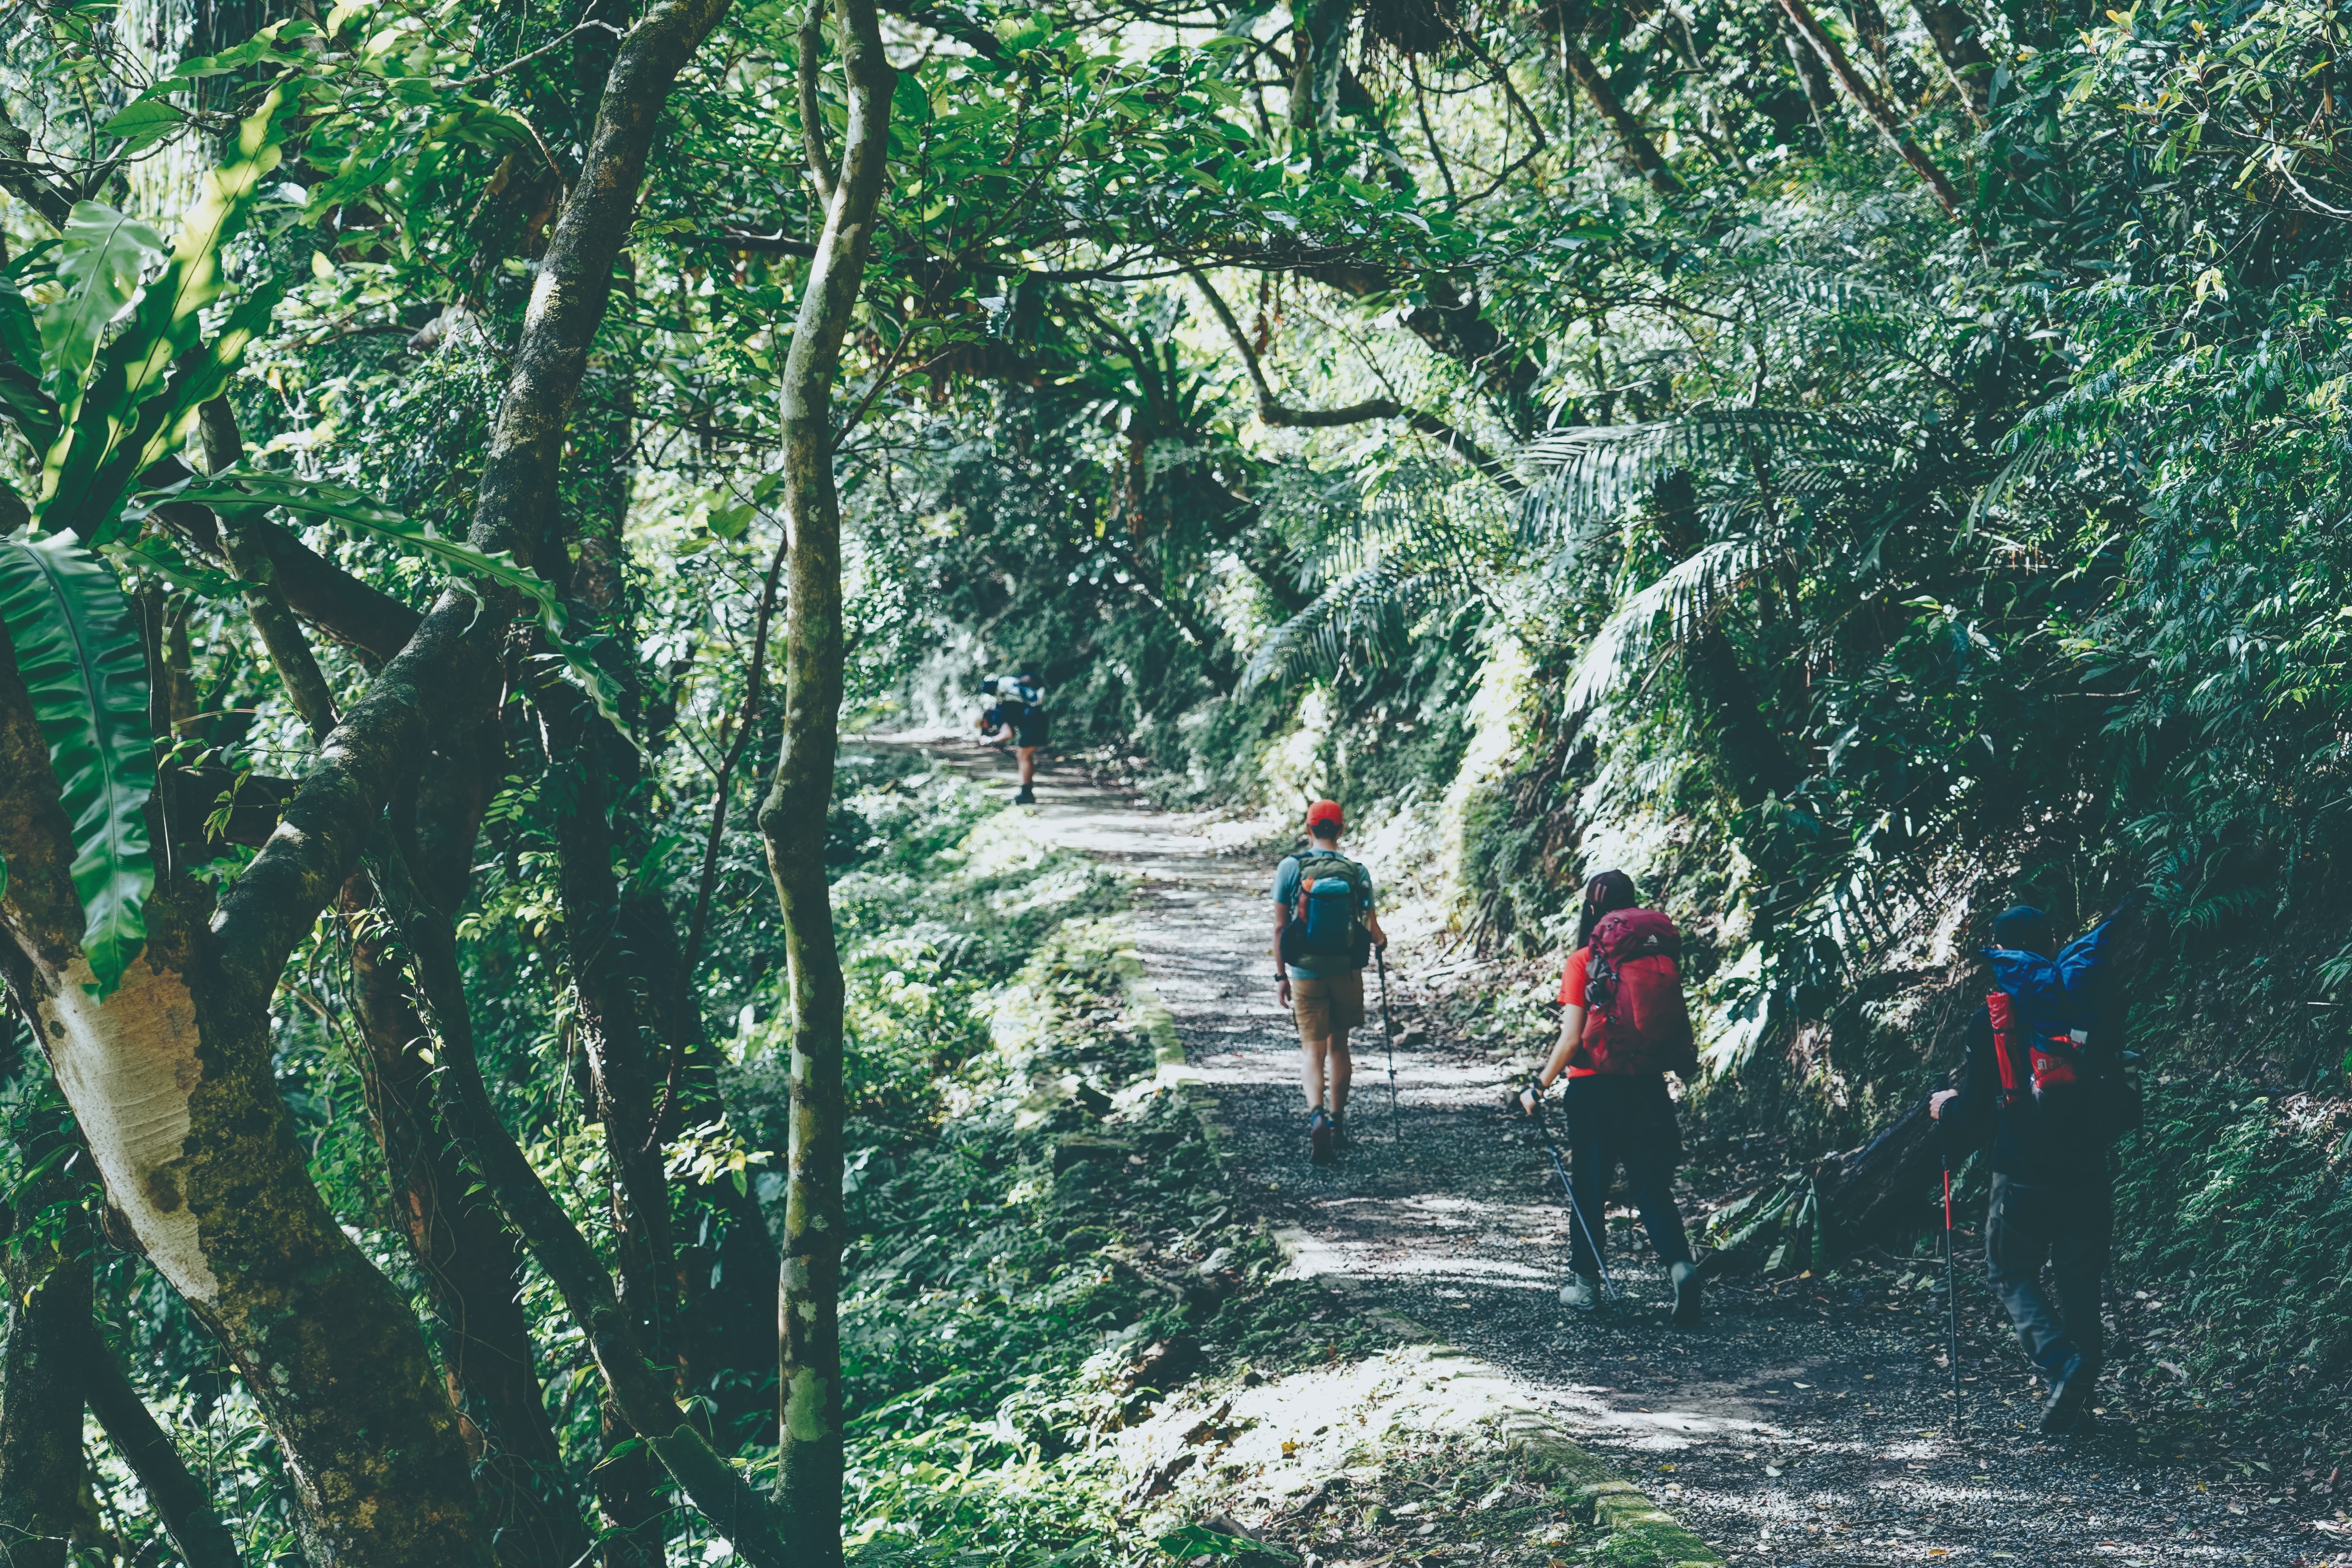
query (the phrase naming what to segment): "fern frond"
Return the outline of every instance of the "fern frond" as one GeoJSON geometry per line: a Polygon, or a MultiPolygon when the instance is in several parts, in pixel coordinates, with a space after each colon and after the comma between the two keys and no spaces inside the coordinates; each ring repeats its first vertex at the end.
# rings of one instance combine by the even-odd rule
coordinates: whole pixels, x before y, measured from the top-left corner
{"type": "Polygon", "coordinates": [[[1402,554],[1384,558],[1328,584],[1309,605],[1273,630],[1255,652],[1237,686],[1236,699],[1244,700],[1269,679],[1286,682],[1338,670],[1354,651],[1374,668],[1384,665],[1412,626],[1430,611],[1462,600],[1474,592],[1485,567],[1467,554],[1445,554],[1434,559],[1402,554]]]}
{"type": "Polygon", "coordinates": [[[1716,606],[1763,570],[1780,551],[1764,536],[1747,534],[1708,543],[1625,600],[1605,622],[1579,663],[1565,697],[1566,716],[1579,715],[1596,706],[1648,660],[1664,627],[1664,639],[1670,645],[1686,641],[1708,619],[1716,606]]]}
{"type": "Polygon", "coordinates": [[[1898,428],[1884,421],[1802,410],[1746,409],[1706,411],[1650,424],[1574,428],[1543,436],[1520,449],[1516,461],[1531,480],[1519,511],[1519,534],[1528,544],[1571,547],[1650,493],[1673,472],[1685,468],[1712,476],[1746,476],[1744,489],[1779,462],[1797,462],[1804,468],[1879,466],[1909,450],[1898,428]]]}

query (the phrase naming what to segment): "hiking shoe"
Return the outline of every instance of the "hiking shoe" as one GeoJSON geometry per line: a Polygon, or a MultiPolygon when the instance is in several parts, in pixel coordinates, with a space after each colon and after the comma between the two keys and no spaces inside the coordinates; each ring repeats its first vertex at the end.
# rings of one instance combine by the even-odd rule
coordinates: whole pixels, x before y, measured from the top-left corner
{"type": "Polygon", "coordinates": [[[2043,1405],[2040,1431],[2045,1436],[2063,1435],[2074,1427],[2081,1417],[2095,1380],[2095,1371],[2080,1352],[2071,1355],[2058,1374],[2043,1405]]]}
{"type": "Polygon", "coordinates": [[[1343,1149],[1351,1145],[1345,1114],[1343,1110],[1332,1117],[1333,1142],[1335,1149],[1343,1149]]]}
{"type": "Polygon", "coordinates": [[[1677,1325],[1688,1326],[1697,1323],[1702,1316],[1702,1281],[1696,1265],[1683,1260],[1673,1265],[1670,1272],[1674,1287],[1675,1303],[1671,1321],[1677,1325]]]}
{"type": "Polygon", "coordinates": [[[1308,1131],[1311,1160],[1318,1164],[1330,1163],[1335,1156],[1336,1129],[1329,1115],[1318,1107],[1310,1117],[1308,1131]]]}
{"type": "Polygon", "coordinates": [[[1023,786],[1017,791],[1013,803],[1017,805],[1035,805],[1034,790],[1029,786],[1023,786]]]}
{"type": "Polygon", "coordinates": [[[1599,1304],[1599,1281],[1597,1276],[1572,1273],[1570,1281],[1561,1288],[1560,1300],[1562,1306],[1582,1312],[1593,1312],[1599,1304]]]}

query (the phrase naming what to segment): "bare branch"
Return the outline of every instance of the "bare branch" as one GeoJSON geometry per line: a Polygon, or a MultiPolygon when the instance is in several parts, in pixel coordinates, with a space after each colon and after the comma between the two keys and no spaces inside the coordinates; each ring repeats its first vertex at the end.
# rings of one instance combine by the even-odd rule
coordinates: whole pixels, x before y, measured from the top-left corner
{"type": "Polygon", "coordinates": [[[1681,195],[1685,187],[1636,118],[1630,111],[1591,57],[1563,32],[1562,51],[1570,75],[1611,124],[1627,158],[1662,196],[1672,197],[1681,195]]]}
{"type": "Polygon", "coordinates": [[[591,30],[604,30],[618,37],[626,37],[625,30],[612,23],[599,19],[592,19],[582,23],[541,47],[500,66],[452,83],[452,87],[461,89],[473,87],[519,68],[556,50],[591,30]]]}
{"type": "Polygon", "coordinates": [[[1956,220],[1960,216],[1958,195],[1937,164],[1906,134],[1890,107],[1865,80],[1837,42],[1825,30],[1802,0],[1780,0],[1780,6],[1800,33],[1811,44],[1848,91],[1927,184],[1948,216],[1956,220]]]}
{"type": "Polygon", "coordinates": [[[1509,490],[1520,488],[1517,477],[1471,437],[1434,416],[1411,411],[1392,396],[1370,398],[1335,409],[1304,410],[1286,406],[1275,396],[1256,353],[1230,309],[1200,269],[1188,267],[1187,272],[1241,355],[1255,393],[1258,416],[1264,423],[1276,427],[1328,428],[1387,418],[1403,418],[1413,430],[1440,440],[1452,454],[1509,490]]]}

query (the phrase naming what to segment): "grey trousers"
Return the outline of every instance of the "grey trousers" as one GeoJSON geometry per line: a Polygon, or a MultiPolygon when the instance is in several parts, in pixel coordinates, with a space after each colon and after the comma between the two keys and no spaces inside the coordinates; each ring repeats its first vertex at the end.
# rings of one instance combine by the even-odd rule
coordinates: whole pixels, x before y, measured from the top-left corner
{"type": "Polygon", "coordinates": [[[2027,1185],[1997,1172],[1993,1176],[1986,1234],[1987,1278],[1991,1289],[2009,1314],[2020,1342],[2045,1379],[2054,1381],[2073,1354],[2079,1351],[2094,1372],[2103,1363],[2102,1288],[2112,1229],[2112,1199],[2105,1182],[2077,1189],[2027,1185]],[[2055,1285],[2055,1303],[2041,1280],[2047,1262],[2055,1285]]]}

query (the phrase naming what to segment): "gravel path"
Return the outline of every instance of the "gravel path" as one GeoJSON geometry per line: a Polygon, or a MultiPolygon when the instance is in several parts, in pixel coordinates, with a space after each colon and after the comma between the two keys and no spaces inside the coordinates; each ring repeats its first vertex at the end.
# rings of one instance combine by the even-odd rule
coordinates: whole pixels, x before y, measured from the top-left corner
{"type": "MultiPolygon", "coordinates": [[[[1645,1245],[1612,1248],[1627,1300],[1586,1319],[1558,1304],[1568,1220],[1542,1147],[1499,1109],[1501,1074],[1489,1052],[1446,1037],[1396,1057],[1396,1137],[1377,1020],[1359,1044],[1354,1147],[1333,1171],[1307,1163],[1294,1033],[1272,996],[1264,858],[1219,846],[1210,824],[1159,813],[1056,771],[1041,779],[1039,826],[1054,840],[1125,866],[1138,876],[1136,922],[1145,963],[1233,1127],[1235,1186],[1271,1225],[1302,1228],[1318,1271],[1348,1275],[1352,1296],[1400,1310],[1502,1368],[1590,1448],[1604,1454],[1734,1563],[1802,1568],[1935,1562],[2243,1563],[2275,1568],[2352,1568],[2334,1516],[2200,1479],[2194,1434],[2131,1423],[2118,1405],[2106,1435],[2048,1444],[2031,1436],[2038,1394],[1962,1252],[1961,1284],[1968,1434],[1950,1436],[1938,1261],[1840,1268],[1834,1281],[1718,1282],[1704,1325],[1685,1332],[1665,1323],[1666,1281],[1645,1245]]],[[[1411,981],[1409,956],[1391,969],[1399,1024],[1434,1021],[1411,981]]],[[[1708,1204],[1685,1188],[1685,1216],[1696,1220],[1708,1204]]]]}

